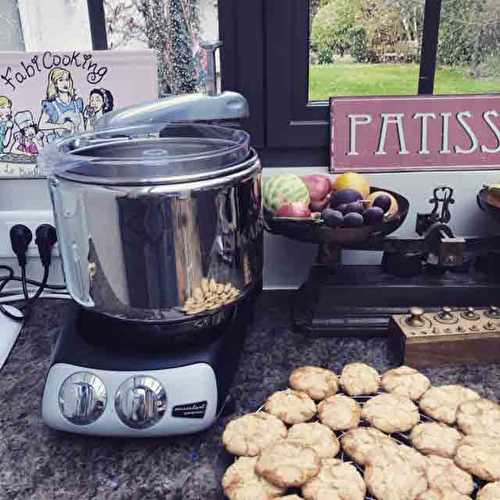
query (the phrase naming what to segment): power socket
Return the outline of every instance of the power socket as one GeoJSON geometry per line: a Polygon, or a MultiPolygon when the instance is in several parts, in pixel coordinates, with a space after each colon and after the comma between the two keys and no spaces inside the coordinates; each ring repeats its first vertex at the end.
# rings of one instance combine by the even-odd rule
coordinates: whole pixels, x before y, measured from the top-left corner
{"type": "MultiPolygon", "coordinates": [[[[0,258],[10,258],[14,256],[11,246],[9,234],[10,228],[16,224],[23,224],[30,228],[33,235],[33,239],[28,248],[27,257],[38,257],[38,250],[35,241],[35,232],[37,227],[42,224],[46,223],[54,225],[54,219],[52,211],[48,210],[14,210],[10,211],[0,210],[0,258]]],[[[53,255],[58,256],[59,252],[57,243],[53,251],[53,255]]]]}

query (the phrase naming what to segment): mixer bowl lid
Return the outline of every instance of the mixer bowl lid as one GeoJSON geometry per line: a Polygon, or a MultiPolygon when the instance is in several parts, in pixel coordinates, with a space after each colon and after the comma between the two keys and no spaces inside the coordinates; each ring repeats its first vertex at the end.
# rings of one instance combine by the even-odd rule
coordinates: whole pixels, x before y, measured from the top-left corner
{"type": "Polygon", "coordinates": [[[83,134],[61,139],[44,148],[38,159],[40,170],[47,175],[90,184],[117,185],[150,185],[192,182],[221,177],[237,171],[249,166],[245,161],[252,155],[249,134],[242,130],[212,125],[190,124],[152,124],[83,134]]]}

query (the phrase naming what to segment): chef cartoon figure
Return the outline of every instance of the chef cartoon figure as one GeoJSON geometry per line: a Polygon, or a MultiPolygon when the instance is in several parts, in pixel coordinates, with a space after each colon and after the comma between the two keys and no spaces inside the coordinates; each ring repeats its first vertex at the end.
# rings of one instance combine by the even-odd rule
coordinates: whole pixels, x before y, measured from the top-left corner
{"type": "Polygon", "coordinates": [[[59,67],[51,69],[49,73],[46,94],[47,99],[42,101],[42,109],[38,125],[40,130],[45,131],[48,143],[61,136],[73,134],[84,130],[84,118],[83,114],[84,104],[82,97],[77,97],[71,73],[67,70],[59,67]]]}
{"type": "Polygon", "coordinates": [[[12,118],[12,102],[8,97],[4,96],[0,96],[0,154],[8,153],[10,142],[11,142],[13,125],[12,118]]]}
{"type": "Polygon", "coordinates": [[[38,130],[38,126],[34,122],[31,111],[22,111],[15,114],[14,119],[15,123],[19,130],[19,131],[14,134],[16,142],[12,150],[14,152],[30,156],[37,156],[43,146],[44,133],[38,130]]]}

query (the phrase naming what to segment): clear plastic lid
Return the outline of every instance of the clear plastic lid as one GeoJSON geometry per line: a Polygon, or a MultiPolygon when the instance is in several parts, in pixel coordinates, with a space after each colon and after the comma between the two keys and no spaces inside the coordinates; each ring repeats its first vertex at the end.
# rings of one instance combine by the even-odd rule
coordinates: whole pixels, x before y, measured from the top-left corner
{"type": "Polygon", "coordinates": [[[83,183],[113,185],[141,185],[190,182],[220,177],[244,168],[244,163],[251,155],[249,134],[242,130],[212,125],[186,124],[170,124],[166,125],[150,124],[149,125],[89,133],[58,140],[45,148],[40,155],[38,161],[42,173],[83,183]]]}

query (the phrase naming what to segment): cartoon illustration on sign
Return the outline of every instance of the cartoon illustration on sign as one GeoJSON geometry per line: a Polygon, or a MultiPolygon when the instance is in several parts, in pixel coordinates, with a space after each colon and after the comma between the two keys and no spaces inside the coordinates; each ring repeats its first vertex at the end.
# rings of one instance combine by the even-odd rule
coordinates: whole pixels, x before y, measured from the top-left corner
{"type": "Polygon", "coordinates": [[[89,101],[84,111],[85,125],[86,130],[90,131],[94,130],[94,126],[97,120],[102,117],[106,113],[112,111],[114,107],[114,101],[112,93],[108,90],[103,88],[97,88],[90,91],[89,101]]]}
{"type": "Polygon", "coordinates": [[[14,121],[19,131],[14,134],[15,138],[15,143],[12,149],[13,152],[24,154],[30,156],[36,156],[43,147],[45,134],[39,130],[38,126],[35,123],[31,111],[27,110],[16,113],[14,117],[14,121]]]}
{"type": "Polygon", "coordinates": [[[39,123],[39,128],[46,132],[48,143],[64,135],[71,135],[83,131],[84,127],[83,108],[84,108],[83,99],[77,95],[71,74],[68,70],[57,67],[50,70],[48,77],[48,82],[46,92],[46,99],[41,102],[41,113],[39,123]]]}
{"type": "Polygon", "coordinates": [[[0,96],[0,155],[9,150],[8,149],[11,141],[13,124],[11,120],[12,116],[12,102],[8,97],[4,96],[0,96]]]}
{"type": "Polygon", "coordinates": [[[151,50],[134,51],[65,52],[59,53],[48,51],[40,53],[0,53],[0,177],[36,177],[40,175],[36,163],[37,156],[46,145],[56,140],[75,134],[93,131],[96,123],[103,115],[118,107],[122,107],[158,98],[157,69],[157,60],[155,52],[151,50]],[[134,76],[130,74],[130,66],[135,68],[134,76]]]}

